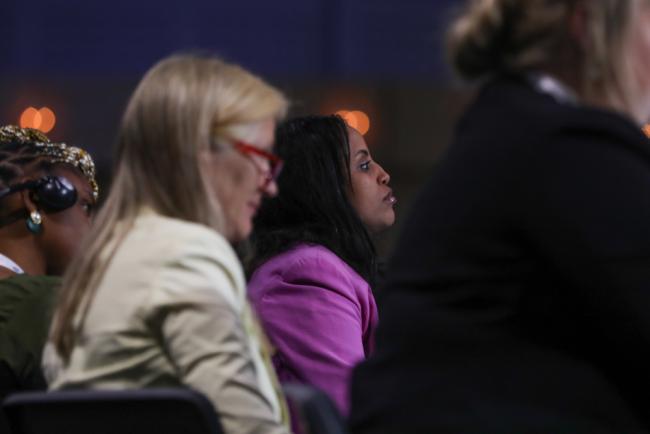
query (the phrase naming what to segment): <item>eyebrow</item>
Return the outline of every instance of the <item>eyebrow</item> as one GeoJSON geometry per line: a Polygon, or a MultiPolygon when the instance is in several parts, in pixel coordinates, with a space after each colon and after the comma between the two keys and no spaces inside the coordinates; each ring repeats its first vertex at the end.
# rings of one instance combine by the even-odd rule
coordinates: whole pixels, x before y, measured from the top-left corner
{"type": "Polygon", "coordinates": [[[360,154],[365,156],[369,156],[370,155],[368,151],[364,149],[360,149],[362,150],[357,151],[355,155],[355,158],[359,156],[360,154]]]}

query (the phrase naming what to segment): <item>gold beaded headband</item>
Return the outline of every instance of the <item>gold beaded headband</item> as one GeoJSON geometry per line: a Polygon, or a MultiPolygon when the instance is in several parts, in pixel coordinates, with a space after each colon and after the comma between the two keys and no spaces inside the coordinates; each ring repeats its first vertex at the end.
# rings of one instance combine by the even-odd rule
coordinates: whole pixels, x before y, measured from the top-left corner
{"type": "Polygon", "coordinates": [[[47,157],[54,163],[66,163],[74,166],[80,170],[91,186],[95,202],[99,195],[99,189],[95,177],[96,174],[95,165],[89,153],[79,147],[69,146],[64,143],[51,142],[47,136],[38,130],[29,128],[21,128],[14,125],[0,126],[0,142],[13,143],[29,145],[33,145],[36,149],[36,153],[40,156],[47,157]]]}

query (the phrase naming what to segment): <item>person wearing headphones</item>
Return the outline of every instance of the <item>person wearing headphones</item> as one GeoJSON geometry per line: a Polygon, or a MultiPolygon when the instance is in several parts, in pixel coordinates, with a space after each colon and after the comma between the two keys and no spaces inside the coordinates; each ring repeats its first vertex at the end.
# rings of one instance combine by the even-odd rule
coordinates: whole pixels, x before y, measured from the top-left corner
{"type": "Polygon", "coordinates": [[[80,148],[50,141],[47,136],[37,130],[8,125],[0,128],[0,400],[16,390],[45,389],[46,384],[40,368],[41,352],[47,336],[51,305],[62,274],[89,227],[98,196],[94,162],[89,154],[80,148]]]}

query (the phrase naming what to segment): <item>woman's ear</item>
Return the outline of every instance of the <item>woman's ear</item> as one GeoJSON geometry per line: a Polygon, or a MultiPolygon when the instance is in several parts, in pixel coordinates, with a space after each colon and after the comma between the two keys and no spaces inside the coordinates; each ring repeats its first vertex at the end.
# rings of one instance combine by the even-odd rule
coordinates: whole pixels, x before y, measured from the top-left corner
{"type": "Polygon", "coordinates": [[[34,234],[38,234],[42,232],[43,225],[42,224],[42,216],[38,208],[38,205],[33,199],[31,191],[28,189],[20,191],[20,197],[22,201],[23,206],[27,211],[27,216],[25,222],[27,228],[30,232],[34,234]]]}
{"type": "Polygon", "coordinates": [[[24,189],[19,192],[20,199],[24,208],[26,209],[28,214],[34,211],[38,211],[38,204],[34,201],[32,191],[28,189],[24,189]]]}

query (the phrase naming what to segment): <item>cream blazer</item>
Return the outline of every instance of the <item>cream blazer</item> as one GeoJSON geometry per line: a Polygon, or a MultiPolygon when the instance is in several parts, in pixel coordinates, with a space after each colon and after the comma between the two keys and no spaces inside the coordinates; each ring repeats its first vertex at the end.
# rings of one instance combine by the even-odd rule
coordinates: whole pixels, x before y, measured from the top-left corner
{"type": "Polygon", "coordinates": [[[50,343],[44,350],[43,366],[51,389],[74,388],[121,389],[186,385],[203,393],[214,403],[225,431],[229,433],[285,433],[289,430],[282,424],[283,400],[278,392],[274,375],[265,359],[246,295],[245,280],[239,261],[229,243],[219,234],[204,226],[161,216],[151,211],[144,211],[136,220],[134,225],[114,254],[92,301],[68,363],[64,364],[50,343]]]}

